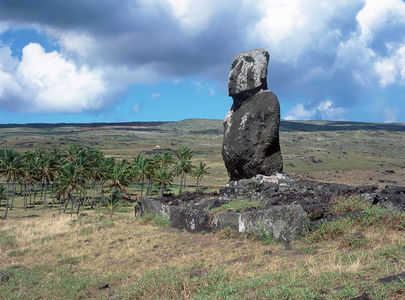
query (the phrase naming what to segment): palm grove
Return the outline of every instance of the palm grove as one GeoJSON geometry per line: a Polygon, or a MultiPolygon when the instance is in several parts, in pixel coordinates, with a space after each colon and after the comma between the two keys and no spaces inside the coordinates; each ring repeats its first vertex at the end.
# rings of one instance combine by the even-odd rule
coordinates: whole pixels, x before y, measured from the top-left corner
{"type": "Polygon", "coordinates": [[[12,149],[0,149],[0,177],[3,184],[0,184],[0,204],[5,201],[5,212],[3,218],[6,219],[9,210],[13,209],[14,201],[17,191],[23,199],[23,206],[25,210],[30,208],[34,209],[38,199],[42,206],[42,212],[44,212],[49,201],[59,203],[59,213],[65,213],[70,203],[72,215],[74,207],[78,207],[76,213],[79,214],[81,205],[87,204],[92,208],[96,205],[100,205],[103,200],[111,201],[114,197],[115,201],[122,199],[121,193],[126,193],[130,187],[140,192],[141,197],[147,197],[155,185],[160,191],[161,198],[167,186],[171,184],[176,176],[180,177],[179,194],[184,191],[187,175],[192,176],[196,181],[196,190],[200,188],[201,178],[208,174],[208,168],[205,163],[201,162],[196,166],[192,164],[191,159],[194,153],[188,147],[182,146],[174,155],[170,152],[157,153],[151,156],[136,155],[131,161],[105,157],[102,151],[92,148],[85,148],[79,145],[70,145],[64,152],[57,149],[48,152],[41,149],[19,153],[12,149]],[[106,197],[104,193],[111,193],[111,197],[106,197]]]}

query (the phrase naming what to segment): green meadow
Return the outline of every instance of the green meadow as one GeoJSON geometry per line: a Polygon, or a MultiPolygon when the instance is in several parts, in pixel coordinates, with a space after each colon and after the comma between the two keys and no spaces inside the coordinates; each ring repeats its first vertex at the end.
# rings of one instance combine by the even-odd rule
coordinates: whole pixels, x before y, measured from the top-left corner
{"type": "MultiPolygon", "coordinates": [[[[350,299],[362,295],[371,299],[403,299],[405,295],[405,279],[384,283],[379,278],[401,273],[405,271],[405,215],[373,206],[361,197],[336,198],[330,213],[337,214],[353,211],[361,211],[359,218],[349,218],[326,224],[310,231],[299,240],[286,244],[277,243],[269,236],[260,232],[247,235],[228,229],[212,233],[203,232],[194,234],[170,228],[167,219],[147,214],[141,217],[134,217],[134,205],[125,199],[116,204],[112,214],[107,202],[103,202],[96,187],[90,189],[89,194],[97,193],[95,204],[91,198],[80,208],[84,215],[77,215],[77,202],[72,215],[70,205],[64,213],[59,213],[59,203],[52,189],[47,189],[47,202],[43,213],[43,196],[32,197],[25,203],[21,193],[21,185],[17,183],[14,203],[5,220],[0,220],[0,293],[2,299],[350,299]]],[[[149,158],[158,153],[170,152],[174,155],[183,146],[194,152],[190,162],[197,166],[202,160],[209,168],[209,173],[202,178],[200,186],[203,191],[215,191],[229,181],[221,156],[222,134],[222,120],[190,119],[176,122],[85,124],[54,124],[0,125],[0,149],[12,149],[19,153],[41,149],[47,152],[57,149],[65,152],[73,145],[99,150],[106,158],[131,161],[138,155],[149,158]]],[[[284,171],[296,178],[355,185],[374,184],[383,187],[388,184],[405,185],[405,124],[382,124],[347,122],[282,121],[280,131],[281,149],[284,161],[284,171]]],[[[196,179],[188,175],[183,191],[196,191],[196,179]]],[[[182,176],[174,176],[169,190],[178,194],[182,176]]],[[[138,182],[126,187],[128,194],[136,195],[142,191],[138,182]]],[[[160,190],[158,185],[151,188],[150,195],[158,198],[160,190]]],[[[0,216],[4,216],[6,200],[0,201],[0,216]]],[[[237,205],[249,205],[238,199],[237,205]]],[[[106,187],[105,194],[110,195],[112,191],[106,187]]]]}

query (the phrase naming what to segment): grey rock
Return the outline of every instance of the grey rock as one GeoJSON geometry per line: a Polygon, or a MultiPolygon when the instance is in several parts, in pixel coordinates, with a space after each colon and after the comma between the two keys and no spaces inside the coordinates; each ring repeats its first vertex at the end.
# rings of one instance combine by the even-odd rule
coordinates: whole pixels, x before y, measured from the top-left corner
{"type": "Polygon", "coordinates": [[[244,52],[235,56],[232,60],[231,67],[231,71],[229,75],[229,96],[233,97],[237,96],[255,93],[256,90],[267,89],[267,71],[269,59],[269,53],[263,49],[258,49],[252,51],[244,52]]]}
{"type": "Polygon", "coordinates": [[[349,299],[351,300],[369,300],[373,299],[366,293],[363,293],[362,295],[349,299]]]}
{"type": "Polygon", "coordinates": [[[405,212],[405,194],[389,194],[391,195],[387,195],[380,203],[382,206],[388,209],[405,212]]]}
{"type": "Polygon", "coordinates": [[[97,288],[100,290],[106,289],[109,288],[109,284],[107,283],[101,285],[97,288]]]}
{"type": "Polygon", "coordinates": [[[286,190],[293,186],[296,182],[291,176],[285,173],[278,172],[270,176],[266,176],[260,174],[250,179],[243,179],[235,181],[231,181],[226,187],[221,187],[219,191],[220,195],[224,198],[231,197],[235,197],[247,195],[252,195],[252,200],[256,200],[260,198],[269,198],[271,194],[276,192],[280,190],[286,190]],[[261,194],[256,194],[261,192],[261,194]]]}
{"type": "Polygon", "coordinates": [[[378,279],[377,282],[385,283],[389,283],[393,281],[396,281],[405,280],[405,272],[404,272],[399,273],[399,274],[386,277],[378,279]]]}
{"type": "Polygon", "coordinates": [[[405,186],[404,186],[386,185],[383,191],[384,194],[405,194],[405,186]]]}
{"type": "Polygon", "coordinates": [[[305,228],[308,221],[306,213],[300,205],[285,205],[283,206],[274,206],[265,210],[259,210],[243,213],[240,214],[239,227],[239,232],[250,232],[267,231],[272,235],[275,240],[286,242],[297,239],[305,232],[305,228]]]}
{"type": "Polygon", "coordinates": [[[204,209],[212,209],[218,207],[228,202],[223,200],[217,199],[208,199],[206,200],[199,200],[195,201],[192,203],[190,208],[195,209],[203,210],[204,209]]]}
{"type": "Polygon", "coordinates": [[[228,227],[233,229],[235,230],[239,230],[239,223],[240,213],[230,212],[225,212],[216,216],[213,221],[213,226],[218,230],[223,229],[228,227]]]}
{"type": "Polygon", "coordinates": [[[298,239],[305,231],[306,225],[308,221],[306,212],[304,210],[300,205],[284,205],[282,206],[273,206],[258,210],[254,210],[241,213],[235,212],[227,212],[217,215],[212,222],[212,226],[217,230],[229,227],[236,230],[241,233],[262,232],[272,235],[275,240],[285,242],[298,239]]]}
{"type": "Polygon", "coordinates": [[[187,208],[172,206],[170,209],[170,223],[171,227],[177,228],[179,229],[183,229],[190,232],[210,231],[211,229],[209,225],[210,221],[209,213],[205,211],[188,209],[187,208]]]}
{"type": "Polygon", "coordinates": [[[138,200],[138,203],[141,207],[141,211],[144,212],[152,212],[156,215],[164,216],[170,218],[170,207],[158,201],[155,201],[151,199],[147,198],[143,198],[138,200]]]}
{"type": "Polygon", "coordinates": [[[280,109],[279,102],[275,94],[267,89],[267,67],[270,54],[265,50],[260,49],[242,53],[234,57],[232,61],[229,79],[229,94],[233,99],[233,104],[224,121],[224,137],[222,153],[225,165],[232,180],[249,179],[258,174],[270,175],[283,170],[283,162],[280,150],[279,139],[280,109]]]}

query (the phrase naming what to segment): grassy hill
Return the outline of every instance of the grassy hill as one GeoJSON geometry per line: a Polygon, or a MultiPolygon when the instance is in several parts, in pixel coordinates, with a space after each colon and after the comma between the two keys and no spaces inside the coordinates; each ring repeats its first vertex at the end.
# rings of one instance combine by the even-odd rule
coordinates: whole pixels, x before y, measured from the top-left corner
{"type": "MultiPolygon", "coordinates": [[[[405,128],[405,124],[385,124],[350,122],[307,121],[281,121],[280,134],[281,149],[284,160],[284,170],[295,175],[299,178],[312,178],[319,181],[346,183],[354,185],[367,184],[396,184],[405,185],[405,128]]],[[[80,144],[87,147],[94,147],[101,150],[108,156],[113,156],[120,159],[130,159],[138,153],[150,153],[157,144],[163,149],[176,150],[183,144],[195,152],[194,162],[203,161],[210,166],[211,175],[205,180],[205,184],[216,187],[224,184],[229,180],[222,159],[221,152],[223,128],[221,120],[189,119],[177,122],[142,122],[120,123],[64,124],[48,124],[0,125],[0,148],[12,148],[18,151],[25,151],[40,148],[50,150],[55,147],[64,148],[71,144],[80,144]]]]}
{"type": "MultiPolygon", "coordinates": [[[[83,208],[84,216],[58,214],[58,205],[50,200],[44,214],[39,205],[24,212],[22,197],[17,197],[14,206],[6,220],[0,220],[0,299],[301,299],[350,299],[354,297],[365,299],[403,299],[405,295],[405,281],[400,279],[387,283],[380,282],[380,278],[401,273],[405,271],[405,218],[403,213],[392,213],[372,205],[360,197],[336,198],[331,211],[338,213],[362,210],[357,219],[350,218],[327,224],[310,232],[300,240],[285,244],[277,243],[263,232],[241,235],[229,229],[214,233],[193,234],[169,228],[167,219],[146,215],[141,218],[134,218],[133,205],[126,202],[110,217],[105,207],[83,208]]],[[[346,122],[294,121],[281,121],[280,134],[285,171],[299,178],[310,178],[327,182],[347,183],[352,185],[367,184],[392,184],[405,185],[405,124],[381,124],[346,122]]],[[[215,189],[229,181],[221,156],[222,134],[222,120],[189,119],[178,122],[150,122],[134,123],[0,125],[0,148],[12,148],[21,152],[38,148],[50,150],[56,147],[63,149],[72,143],[102,150],[107,156],[130,160],[135,155],[152,153],[155,146],[168,150],[176,150],[183,144],[195,152],[193,162],[204,161],[209,165],[211,174],[202,180],[205,188],[215,189]]],[[[1,202],[1,216],[4,211],[4,201],[1,202]]]]}

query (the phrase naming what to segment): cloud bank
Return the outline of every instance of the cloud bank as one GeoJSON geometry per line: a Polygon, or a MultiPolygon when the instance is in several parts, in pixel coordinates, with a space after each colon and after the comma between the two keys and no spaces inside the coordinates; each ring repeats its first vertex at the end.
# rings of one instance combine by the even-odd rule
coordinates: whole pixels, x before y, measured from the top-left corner
{"type": "MultiPolygon", "coordinates": [[[[392,96],[392,89],[401,89],[405,84],[405,3],[400,0],[344,0],[340,1],[316,0],[273,0],[207,1],[189,0],[121,0],[118,6],[117,1],[75,0],[70,1],[48,0],[35,1],[22,0],[0,2],[0,33],[23,28],[36,28],[57,42],[60,50],[48,53],[40,44],[26,44],[21,59],[13,55],[10,45],[0,44],[0,103],[2,109],[16,111],[75,113],[90,111],[101,111],[110,105],[132,85],[154,84],[164,81],[180,81],[187,78],[194,78],[196,88],[209,88],[211,94],[217,91],[210,83],[215,82],[218,89],[225,93],[227,89],[227,78],[232,57],[240,52],[265,47],[270,53],[269,88],[275,91],[281,101],[295,103],[295,107],[285,114],[286,119],[302,118],[345,119],[351,108],[374,102],[381,103],[392,96]]],[[[402,105],[392,100],[389,106],[395,110],[402,105]]],[[[371,111],[379,105],[368,106],[371,111]]],[[[141,106],[133,110],[139,112],[141,106]]]]}

